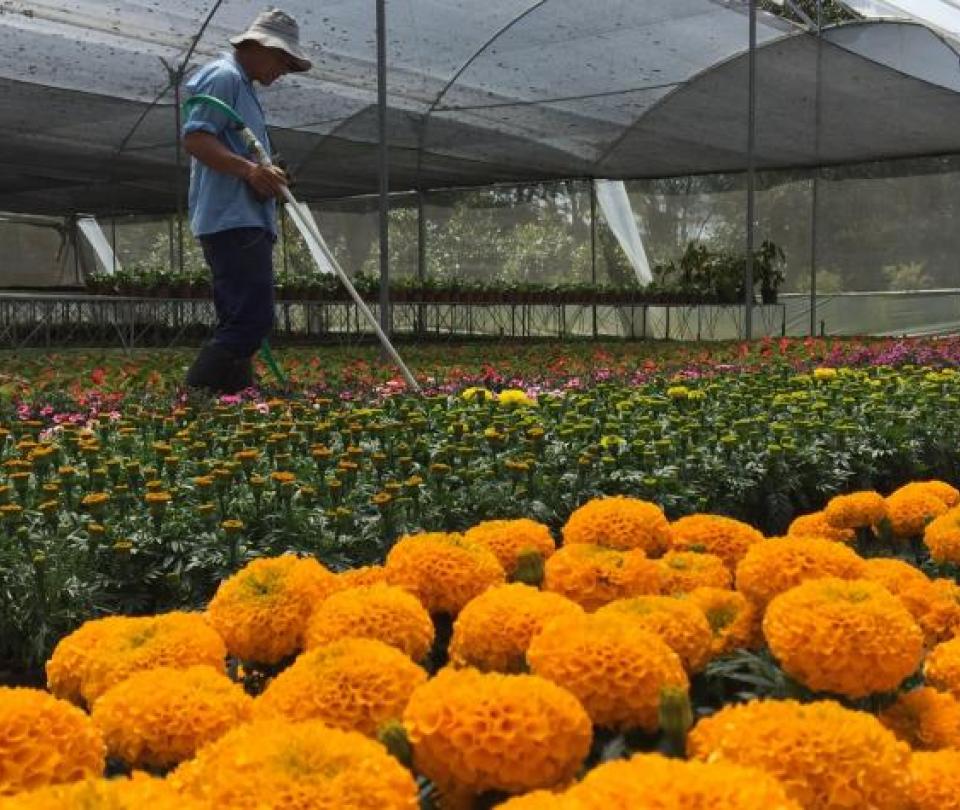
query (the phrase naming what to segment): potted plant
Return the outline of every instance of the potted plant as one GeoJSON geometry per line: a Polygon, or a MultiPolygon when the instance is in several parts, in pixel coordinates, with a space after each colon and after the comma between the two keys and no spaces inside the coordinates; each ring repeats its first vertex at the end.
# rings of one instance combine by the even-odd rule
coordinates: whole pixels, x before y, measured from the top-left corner
{"type": "Polygon", "coordinates": [[[785,260],[785,255],[781,247],[769,240],[764,240],[759,249],[754,252],[754,273],[756,281],[760,286],[761,300],[763,304],[777,304],[778,291],[785,278],[783,267],[785,260]]]}

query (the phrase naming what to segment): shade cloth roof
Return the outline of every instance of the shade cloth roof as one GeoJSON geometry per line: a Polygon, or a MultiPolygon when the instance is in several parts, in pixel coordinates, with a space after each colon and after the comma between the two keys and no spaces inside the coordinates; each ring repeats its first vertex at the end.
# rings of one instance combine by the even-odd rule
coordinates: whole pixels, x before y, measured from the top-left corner
{"type": "MultiPolygon", "coordinates": [[[[744,0],[598,0],[388,0],[390,183],[394,190],[582,177],[637,178],[744,169],[746,161],[748,19],[744,0]]],[[[33,0],[0,1],[0,210],[46,213],[172,212],[187,183],[176,171],[175,83],[226,47],[227,38],[245,27],[263,5],[249,0],[33,0]]],[[[820,49],[814,36],[770,14],[759,19],[758,167],[796,167],[960,151],[960,84],[950,43],[921,26],[898,21],[833,28],[820,49]]],[[[315,68],[262,91],[276,146],[298,174],[298,195],[309,200],[373,192],[377,187],[377,132],[374,3],[355,0],[284,0],[281,5],[297,18],[315,68]]]]}

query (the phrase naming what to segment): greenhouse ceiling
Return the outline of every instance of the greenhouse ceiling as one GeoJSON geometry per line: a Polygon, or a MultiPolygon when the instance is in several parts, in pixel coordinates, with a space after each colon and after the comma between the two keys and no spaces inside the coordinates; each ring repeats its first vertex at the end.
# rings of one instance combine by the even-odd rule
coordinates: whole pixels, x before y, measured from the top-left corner
{"type": "MultiPolygon", "coordinates": [[[[748,17],[743,0],[403,0],[388,0],[390,187],[401,190],[586,177],[637,178],[741,170],[746,166],[748,17]]],[[[263,6],[261,0],[0,0],[0,134],[5,146],[0,163],[0,210],[40,213],[172,212],[186,179],[176,171],[176,84],[223,49],[263,6]]],[[[918,24],[893,21],[846,24],[826,31],[822,40],[778,17],[761,13],[758,25],[757,167],[763,168],[816,166],[960,151],[960,73],[953,41],[918,24]]],[[[277,147],[298,177],[298,195],[307,200],[370,193],[377,189],[376,53],[373,0],[285,0],[280,4],[297,18],[315,68],[307,74],[286,77],[261,93],[277,147]]]]}

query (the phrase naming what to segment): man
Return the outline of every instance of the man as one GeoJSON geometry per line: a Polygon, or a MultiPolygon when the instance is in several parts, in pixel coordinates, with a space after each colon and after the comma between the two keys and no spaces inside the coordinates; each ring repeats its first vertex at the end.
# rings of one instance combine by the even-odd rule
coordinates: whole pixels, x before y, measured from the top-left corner
{"type": "MultiPolygon", "coordinates": [[[[258,166],[226,116],[210,105],[195,105],[183,127],[183,145],[192,158],[189,198],[190,223],[212,273],[214,301],[218,322],[213,338],[203,346],[186,376],[186,385],[222,393],[233,393],[253,384],[252,358],[272,328],[274,303],[272,253],[277,234],[276,197],[281,194],[288,178],[278,167],[258,166]]],[[[264,115],[253,85],[254,80],[266,87],[287,73],[307,71],[312,65],[299,44],[299,27],[291,16],[280,10],[271,8],[259,14],[248,30],[230,40],[235,49],[200,69],[186,84],[188,93],[213,95],[233,108],[270,153],[271,148],[264,115]]]]}

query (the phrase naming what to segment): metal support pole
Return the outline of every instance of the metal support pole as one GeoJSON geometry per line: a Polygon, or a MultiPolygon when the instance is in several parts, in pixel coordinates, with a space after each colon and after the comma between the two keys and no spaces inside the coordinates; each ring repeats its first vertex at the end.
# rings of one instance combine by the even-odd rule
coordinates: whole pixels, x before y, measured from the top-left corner
{"type": "MultiPolygon", "coordinates": [[[[597,279],[597,255],[596,251],[597,223],[597,205],[595,181],[591,178],[590,183],[590,226],[591,248],[591,284],[596,291],[597,279]]],[[[595,340],[598,336],[598,317],[596,300],[592,304],[592,335],[595,340]]],[[[631,318],[634,316],[631,311],[631,318]]]]}
{"type": "Polygon", "coordinates": [[[757,31],[757,0],[750,0],[749,5],[748,98],[747,176],[747,224],[745,274],[745,316],[744,323],[745,339],[750,340],[753,336],[753,260],[755,229],[755,152],[756,130],[756,67],[757,31]]]}
{"type": "MultiPolygon", "coordinates": [[[[423,191],[417,191],[418,242],[417,271],[417,277],[420,288],[422,289],[426,276],[427,250],[427,235],[424,198],[423,191]]],[[[425,331],[425,306],[421,303],[417,304],[417,323],[416,330],[419,335],[425,331]]]]}
{"type": "Polygon", "coordinates": [[[815,157],[817,164],[814,170],[812,194],[810,304],[809,335],[815,338],[817,329],[817,289],[819,184],[821,169],[819,164],[820,152],[820,131],[822,115],[822,98],[821,89],[822,67],[822,0],[817,0],[817,31],[817,56],[815,80],[815,157]]]}
{"type": "Polygon", "coordinates": [[[282,263],[282,271],[286,277],[288,273],[288,257],[287,230],[286,207],[280,204],[279,206],[281,251],[282,263]]]}
{"type": "Polygon", "coordinates": [[[184,73],[183,65],[176,73],[174,78],[175,112],[176,173],[175,186],[177,212],[176,217],[177,241],[177,269],[181,274],[184,269],[184,242],[183,238],[184,202],[184,196],[182,179],[183,161],[183,149],[180,134],[182,128],[181,97],[181,85],[184,73]]]}
{"type": "Polygon", "coordinates": [[[111,218],[111,230],[112,252],[112,267],[111,274],[115,276],[117,269],[117,248],[116,225],[116,215],[114,214],[111,218]]]}
{"type": "Polygon", "coordinates": [[[387,129],[387,66],[386,37],[386,0],[376,0],[378,131],[379,212],[380,274],[380,323],[382,331],[389,337],[391,330],[389,283],[389,175],[387,129]]]}

